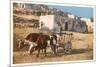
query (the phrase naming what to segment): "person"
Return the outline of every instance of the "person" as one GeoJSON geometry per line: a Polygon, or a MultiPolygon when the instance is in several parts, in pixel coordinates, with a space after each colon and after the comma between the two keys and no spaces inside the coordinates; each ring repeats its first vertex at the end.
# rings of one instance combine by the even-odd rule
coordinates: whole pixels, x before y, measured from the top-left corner
{"type": "Polygon", "coordinates": [[[53,51],[56,56],[57,54],[57,50],[56,52],[57,46],[57,37],[55,33],[53,31],[52,33],[51,37],[52,36],[50,41],[51,47],[51,48],[53,51]]]}

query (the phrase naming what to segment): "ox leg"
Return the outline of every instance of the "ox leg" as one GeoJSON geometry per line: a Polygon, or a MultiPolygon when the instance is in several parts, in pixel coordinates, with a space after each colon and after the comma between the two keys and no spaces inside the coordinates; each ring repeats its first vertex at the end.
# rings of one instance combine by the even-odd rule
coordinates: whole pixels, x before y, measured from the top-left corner
{"type": "Polygon", "coordinates": [[[57,47],[58,46],[54,45],[54,51],[56,56],[57,54],[57,49],[56,51],[57,47]]]}
{"type": "Polygon", "coordinates": [[[34,52],[36,49],[35,45],[34,47],[31,48],[30,53],[31,55],[33,51],[34,52]]]}
{"type": "Polygon", "coordinates": [[[40,48],[39,47],[37,57],[39,57],[40,52],[40,48]]]}
{"type": "Polygon", "coordinates": [[[28,52],[30,55],[32,52],[33,45],[30,45],[28,52]]]}
{"type": "Polygon", "coordinates": [[[44,50],[45,56],[47,56],[46,51],[46,47],[44,50]]]}
{"type": "Polygon", "coordinates": [[[43,54],[43,49],[41,49],[42,51],[43,54]]]}

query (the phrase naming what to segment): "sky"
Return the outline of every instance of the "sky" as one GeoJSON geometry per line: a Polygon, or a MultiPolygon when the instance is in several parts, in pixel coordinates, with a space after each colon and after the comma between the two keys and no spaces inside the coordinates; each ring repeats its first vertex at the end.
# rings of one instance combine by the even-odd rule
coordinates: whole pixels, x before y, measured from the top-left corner
{"type": "Polygon", "coordinates": [[[89,7],[79,7],[67,6],[61,6],[55,5],[57,6],[53,5],[49,5],[49,7],[54,8],[58,8],[56,9],[61,10],[65,12],[68,12],[80,17],[90,18],[93,17],[93,8],[89,7]]]}

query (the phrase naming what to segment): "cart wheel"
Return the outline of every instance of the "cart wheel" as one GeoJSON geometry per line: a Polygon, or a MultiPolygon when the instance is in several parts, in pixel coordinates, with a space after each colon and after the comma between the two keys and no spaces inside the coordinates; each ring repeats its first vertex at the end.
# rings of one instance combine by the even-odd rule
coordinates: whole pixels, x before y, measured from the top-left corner
{"type": "Polygon", "coordinates": [[[71,42],[70,44],[66,44],[64,48],[65,55],[66,54],[71,54],[72,46],[71,42]]]}

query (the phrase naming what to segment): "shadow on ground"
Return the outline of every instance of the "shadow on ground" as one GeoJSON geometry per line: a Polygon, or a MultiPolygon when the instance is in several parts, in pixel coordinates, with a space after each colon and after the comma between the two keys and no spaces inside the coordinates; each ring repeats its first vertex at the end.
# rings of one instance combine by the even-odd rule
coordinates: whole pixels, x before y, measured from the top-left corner
{"type": "Polygon", "coordinates": [[[60,57],[64,55],[72,55],[85,53],[92,51],[94,50],[92,49],[72,49],[71,53],[69,54],[65,54],[64,51],[65,50],[59,49],[57,53],[57,55],[55,55],[50,52],[48,52],[48,56],[46,56],[50,58],[55,57],[60,57]]]}

